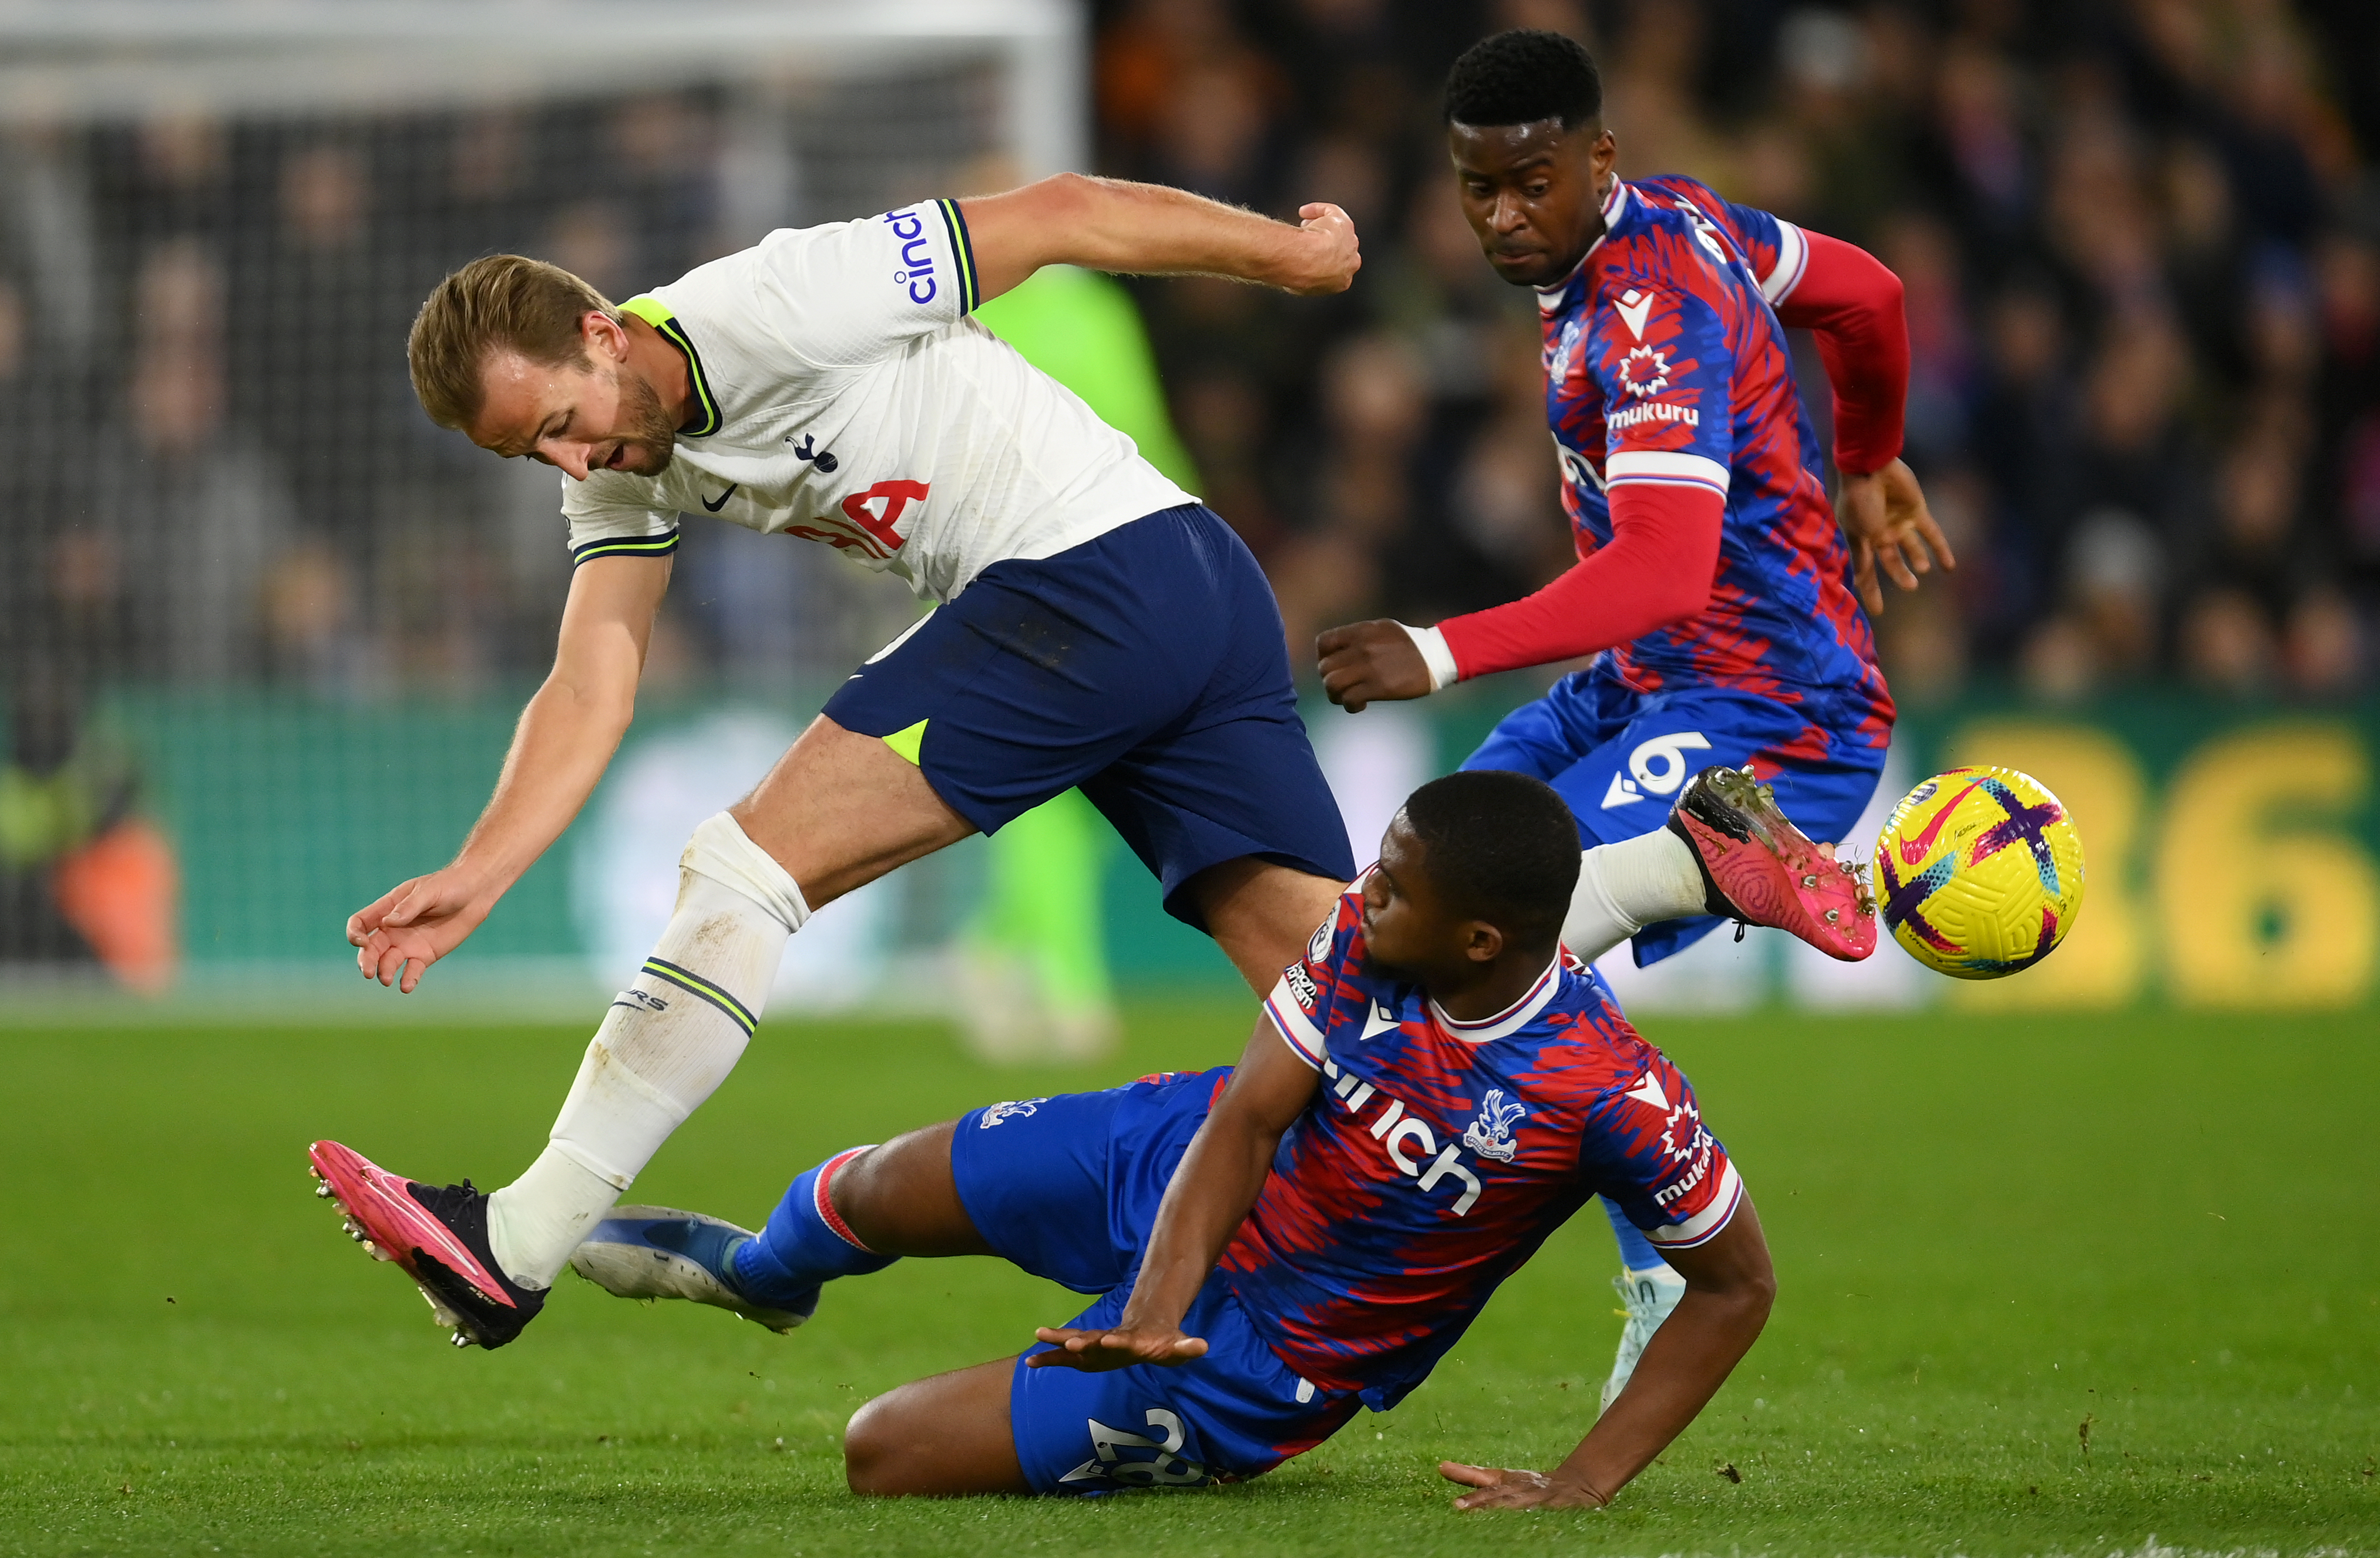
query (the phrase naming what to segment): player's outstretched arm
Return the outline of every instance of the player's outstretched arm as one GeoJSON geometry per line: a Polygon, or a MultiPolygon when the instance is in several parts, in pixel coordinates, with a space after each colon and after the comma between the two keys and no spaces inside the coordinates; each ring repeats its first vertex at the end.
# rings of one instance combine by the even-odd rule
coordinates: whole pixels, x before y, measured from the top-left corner
{"type": "Polygon", "coordinates": [[[1147,1363],[1178,1366],[1206,1353],[1207,1343],[1183,1333],[1180,1322],[1258,1196],[1282,1135],[1312,1099],[1321,1077],[1273,1029],[1269,1018],[1260,1016],[1249,1045],[1228,1084],[1185,1152],[1165,1192],[1131,1297],[1116,1327],[1104,1332],[1044,1327],[1036,1335],[1055,1349],[1030,1356],[1027,1367],[1070,1367],[1093,1372],[1147,1363]]]}
{"type": "Polygon", "coordinates": [[[1610,488],[1613,539],[1531,596],[1417,630],[1388,618],[1334,627],[1318,636],[1316,651],[1326,696],[1353,713],[1371,701],[1419,698],[1464,677],[1557,662],[1593,653],[1699,613],[1707,604],[1719,556],[1724,499],[1707,489],[1615,480],[1610,488]]]}
{"type": "Polygon", "coordinates": [[[1647,1345],[1629,1383],[1573,1453],[1549,1474],[1442,1462],[1441,1475],[1474,1490],[1454,1501],[1458,1510],[1601,1505],[1609,1502],[1699,1414],[1762,1331],[1773,1302],[1775,1284],[1769,1254],[1747,1193],[1720,1234],[1695,1248],[1668,1252],[1669,1262],[1687,1282],[1687,1292],[1647,1345]]]}
{"type": "Polygon", "coordinates": [[[670,558],[613,557],[589,561],[575,571],[562,623],[553,669],[524,711],[490,802],[451,864],[428,875],[406,881],[351,917],[346,928],[363,976],[411,993],[431,964],[458,946],[481,923],[499,899],[570,823],[597,784],[629,724],[650,634],[671,572],[670,558]]]}
{"type": "Polygon", "coordinates": [[[1120,274],[1217,275],[1269,286],[1302,296],[1337,293],[1348,287],[1361,263],[1357,235],[1348,215],[1334,204],[1312,203],[1300,208],[1301,225],[1294,226],[1175,189],[1066,173],[1008,192],[961,201],[982,298],[988,300],[1019,286],[1042,265],[1064,264],[1120,274]]]}

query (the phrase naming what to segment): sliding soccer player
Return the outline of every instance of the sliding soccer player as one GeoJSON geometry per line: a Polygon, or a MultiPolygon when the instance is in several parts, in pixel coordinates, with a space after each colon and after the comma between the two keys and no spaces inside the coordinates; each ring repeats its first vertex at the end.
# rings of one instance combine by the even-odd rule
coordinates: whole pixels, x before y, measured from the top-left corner
{"type": "MultiPolygon", "coordinates": [[[[1681,951],[1727,918],[1778,926],[1844,961],[1868,956],[1877,937],[1867,884],[1811,837],[1843,840],[1866,806],[1884,764],[1894,712],[1861,599],[1880,611],[1876,562],[1906,589],[1949,551],[1900,452],[1909,357],[1899,279],[1859,249],[1730,201],[1682,176],[1620,180],[1595,64],[1576,43],[1548,31],[1509,31],[1476,43],[1451,69],[1444,110],[1461,204],[1497,274],[1538,296],[1552,430],[1580,562],[1532,597],[1420,628],[1383,620],[1329,630],[1318,643],[1327,692],[1343,707],[1423,696],[1463,678],[1595,654],[1594,663],[1509,716],[1463,766],[1515,770],[1547,779],[1571,805],[1585,851],[1563,943],[1590,962],[1629,939],[1640,966],[1681,951]],[[1830,510],[1818,444],[1792,377],[1784,325],[1813,326],[1833,386],[1840,501],[1830,510]]],[[[1615,1205],[1630,1321],[1606,1394],[1614,1394],[1683,1284],[1615,1205]]]]}
{"type": "Polygon", "coordinates": [[[1211,934],[1256,990],[1267,989],[1354,872],[1342,824],[1299,721],[1277,606],[1252,556],[1224,522],[1141,458],[1131,443],[967,315],[1045,265],[1230,276],[1307,296],[1344,290],[1360,264],[1356,234],[1337,207],[1308,204],[1294,227],[1171,189],[1064,175],[992,198],[930,201],[862,220],[786,231],[615,307],[574,274],[518,255],[478,259],[440,283],[419,312],[408,346],[415,389],[430,416],[493,453],[558,468],[575,566],[552,674],[527,707],[491,803],[451,865],[399,884],[348,922],[363,974],[407,992],[480,924],[581,809],[624,736],[684,511],[835,547],[866,567],[897,574],[939,608],[862,665],[747,797],[698,827],[685,852],[677,908],[653,954],[604,1016],[543,1150],[521,1178],[494,1192],[415,1184],[328,1141],[312,1157],[358,1240],[413,1276],[458,1345],[503,1345],[533,1318],[569,1252],[741,1056],[786,946],[813,910],[890,870],[1079,785],[1160,880],[1168,911],[1211,934]]]}
{"type": "Polygon", "coordinates": [[[1098,1299],[1025,1353],[916,1382],[866,1404],[851,1421],[844,1448],[851,1488],[875,1494],[1086,1493],[1245,1479],[1325,1441],[1364,1407],[1386,1411],[1422,1382],[1510,1274],[1592,1196],[1622,1206],[1683,1275],[1688,1291],[1622,1393],[1578,1446],[1548,1474],[1441,1462],[1463,1508],[1603,1505],[1693,1420],[1756,1338],[1774,1296],[1770,1261],[1749,1196],[1683,1076],[1629,1027],[1590,968],[1561,956],[1557,937],[1580,863],[1574,822],[1551,788],[1519,773],[1451,774],[1415,792],[1383,839],[1379,863],[1347,893],[1273,989],[1238,1067],[1161,1075],[1108,1091],[1001,1102],[880,1145],[840,1151],[799,1175],[757,1236],[715,1218],[662,1208],[619,1208],[573,1256],[574,1268],[624,1297],[690,1297],[787,1331],[813,1314],[826,1283],[880,1270],[905,1256],[993,1255],[1098,1299]]]}

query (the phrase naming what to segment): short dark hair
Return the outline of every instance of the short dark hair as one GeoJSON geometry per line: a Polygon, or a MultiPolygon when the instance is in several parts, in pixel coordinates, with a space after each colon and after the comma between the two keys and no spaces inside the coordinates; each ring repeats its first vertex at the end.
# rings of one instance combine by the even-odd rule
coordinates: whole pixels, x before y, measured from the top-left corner
{"type": "Polygon", "coordinates": [[[1450,907],[1460,915],[1488,920],[1523,947],[1551,947],[1558,940],[1581,866],[1581,836],[1569,807],[1550,786],[1532,776],[1508,772],[1481,770],[1452,773],[1425,785],[1407,798],[1401,815],[1426,852],[1423,870],[1450,907]]]}
{"type": "Polygon", "coordinates": [[[1485,38],[1463,54],[1449,72],[1443,114],[1447,122],[1475,126],[1510,126],[1558,117],[1566,131],[1600,118],[1603,92],[1597,66],[1585,47],[1566,35],[1542,30],[1513,30],[1485,38]]]}

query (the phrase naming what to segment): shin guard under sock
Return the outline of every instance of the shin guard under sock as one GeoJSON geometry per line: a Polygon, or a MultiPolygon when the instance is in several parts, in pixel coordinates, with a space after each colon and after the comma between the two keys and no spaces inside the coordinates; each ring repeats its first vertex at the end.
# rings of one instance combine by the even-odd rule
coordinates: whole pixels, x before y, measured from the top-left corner
{"type": "Polygon", "coordinates": [[[883,1270],[898,1258],[871,1251],[857,1239],[832,1207],[830,1191],[834,1175],[868,1147],[846,1149],[798,1176],[758,1235],[736,1248],[732,1261],[735,1284],[753,1301],[794,1308],[826,1280],[883,1270]]]}
{"type": "Polygon", "coordinates": [[[698,827],[681,859],[681,889],[675,911],[653,954],[609,1009],[554,1124],[548,1145],[529,1171],[492,1197],[488,1216],[492,1251],[508,1277],[527,1288],[547,1287],[573,1250],[674,1130],[718,1086],[739,1059],[760,1014],[787,940],[808,916],[797,885],[725,812],[698,827]]]}
{"type": "Polygon", "coordinates": [[[1706,889],[1693,848],[1665,828],[1658,828],[1648,834],[1584,851],[1578,879],[1562,930],[1562,945],[1582,961],[1593,963],[1649,924],[1706,913],[1706,889]]]}

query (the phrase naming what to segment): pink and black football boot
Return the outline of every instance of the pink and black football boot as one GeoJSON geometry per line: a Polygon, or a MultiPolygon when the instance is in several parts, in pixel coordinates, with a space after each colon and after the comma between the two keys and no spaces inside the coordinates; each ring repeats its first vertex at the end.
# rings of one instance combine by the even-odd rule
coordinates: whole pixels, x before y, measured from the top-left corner
{"type": "Polygon", "coordinates": [[[1781,929],[1836,959],[1848,962],[1866,959],[1877,947],[1876,904],[1864,866],[1836,858],[1831,849],[1810,841],[1783,815],[1769,786],[1759,783],[1753,770],[1712,766],[1696,773],[1682,790],[1665,826],[1693,849],[1704,877],[1709,914],[1748,924],[1781,929]]]}
{"type": "Polygon", "coordinates": [[[542,1307],[546,1293],[520,1288],[507,1279],[491,1251],[487,1230],[487,1195],[469,1185],[433,1187],[393,1175],[335,1141],[318,1141],[309,1150],[320,1197],[334,1199],[346,1215],[345,1228],[375,1260],[394,1262],[418,1284],[439,1324],[452,1329],[454,1345],[495,1348],[512,1341],[542,1307]]]}

